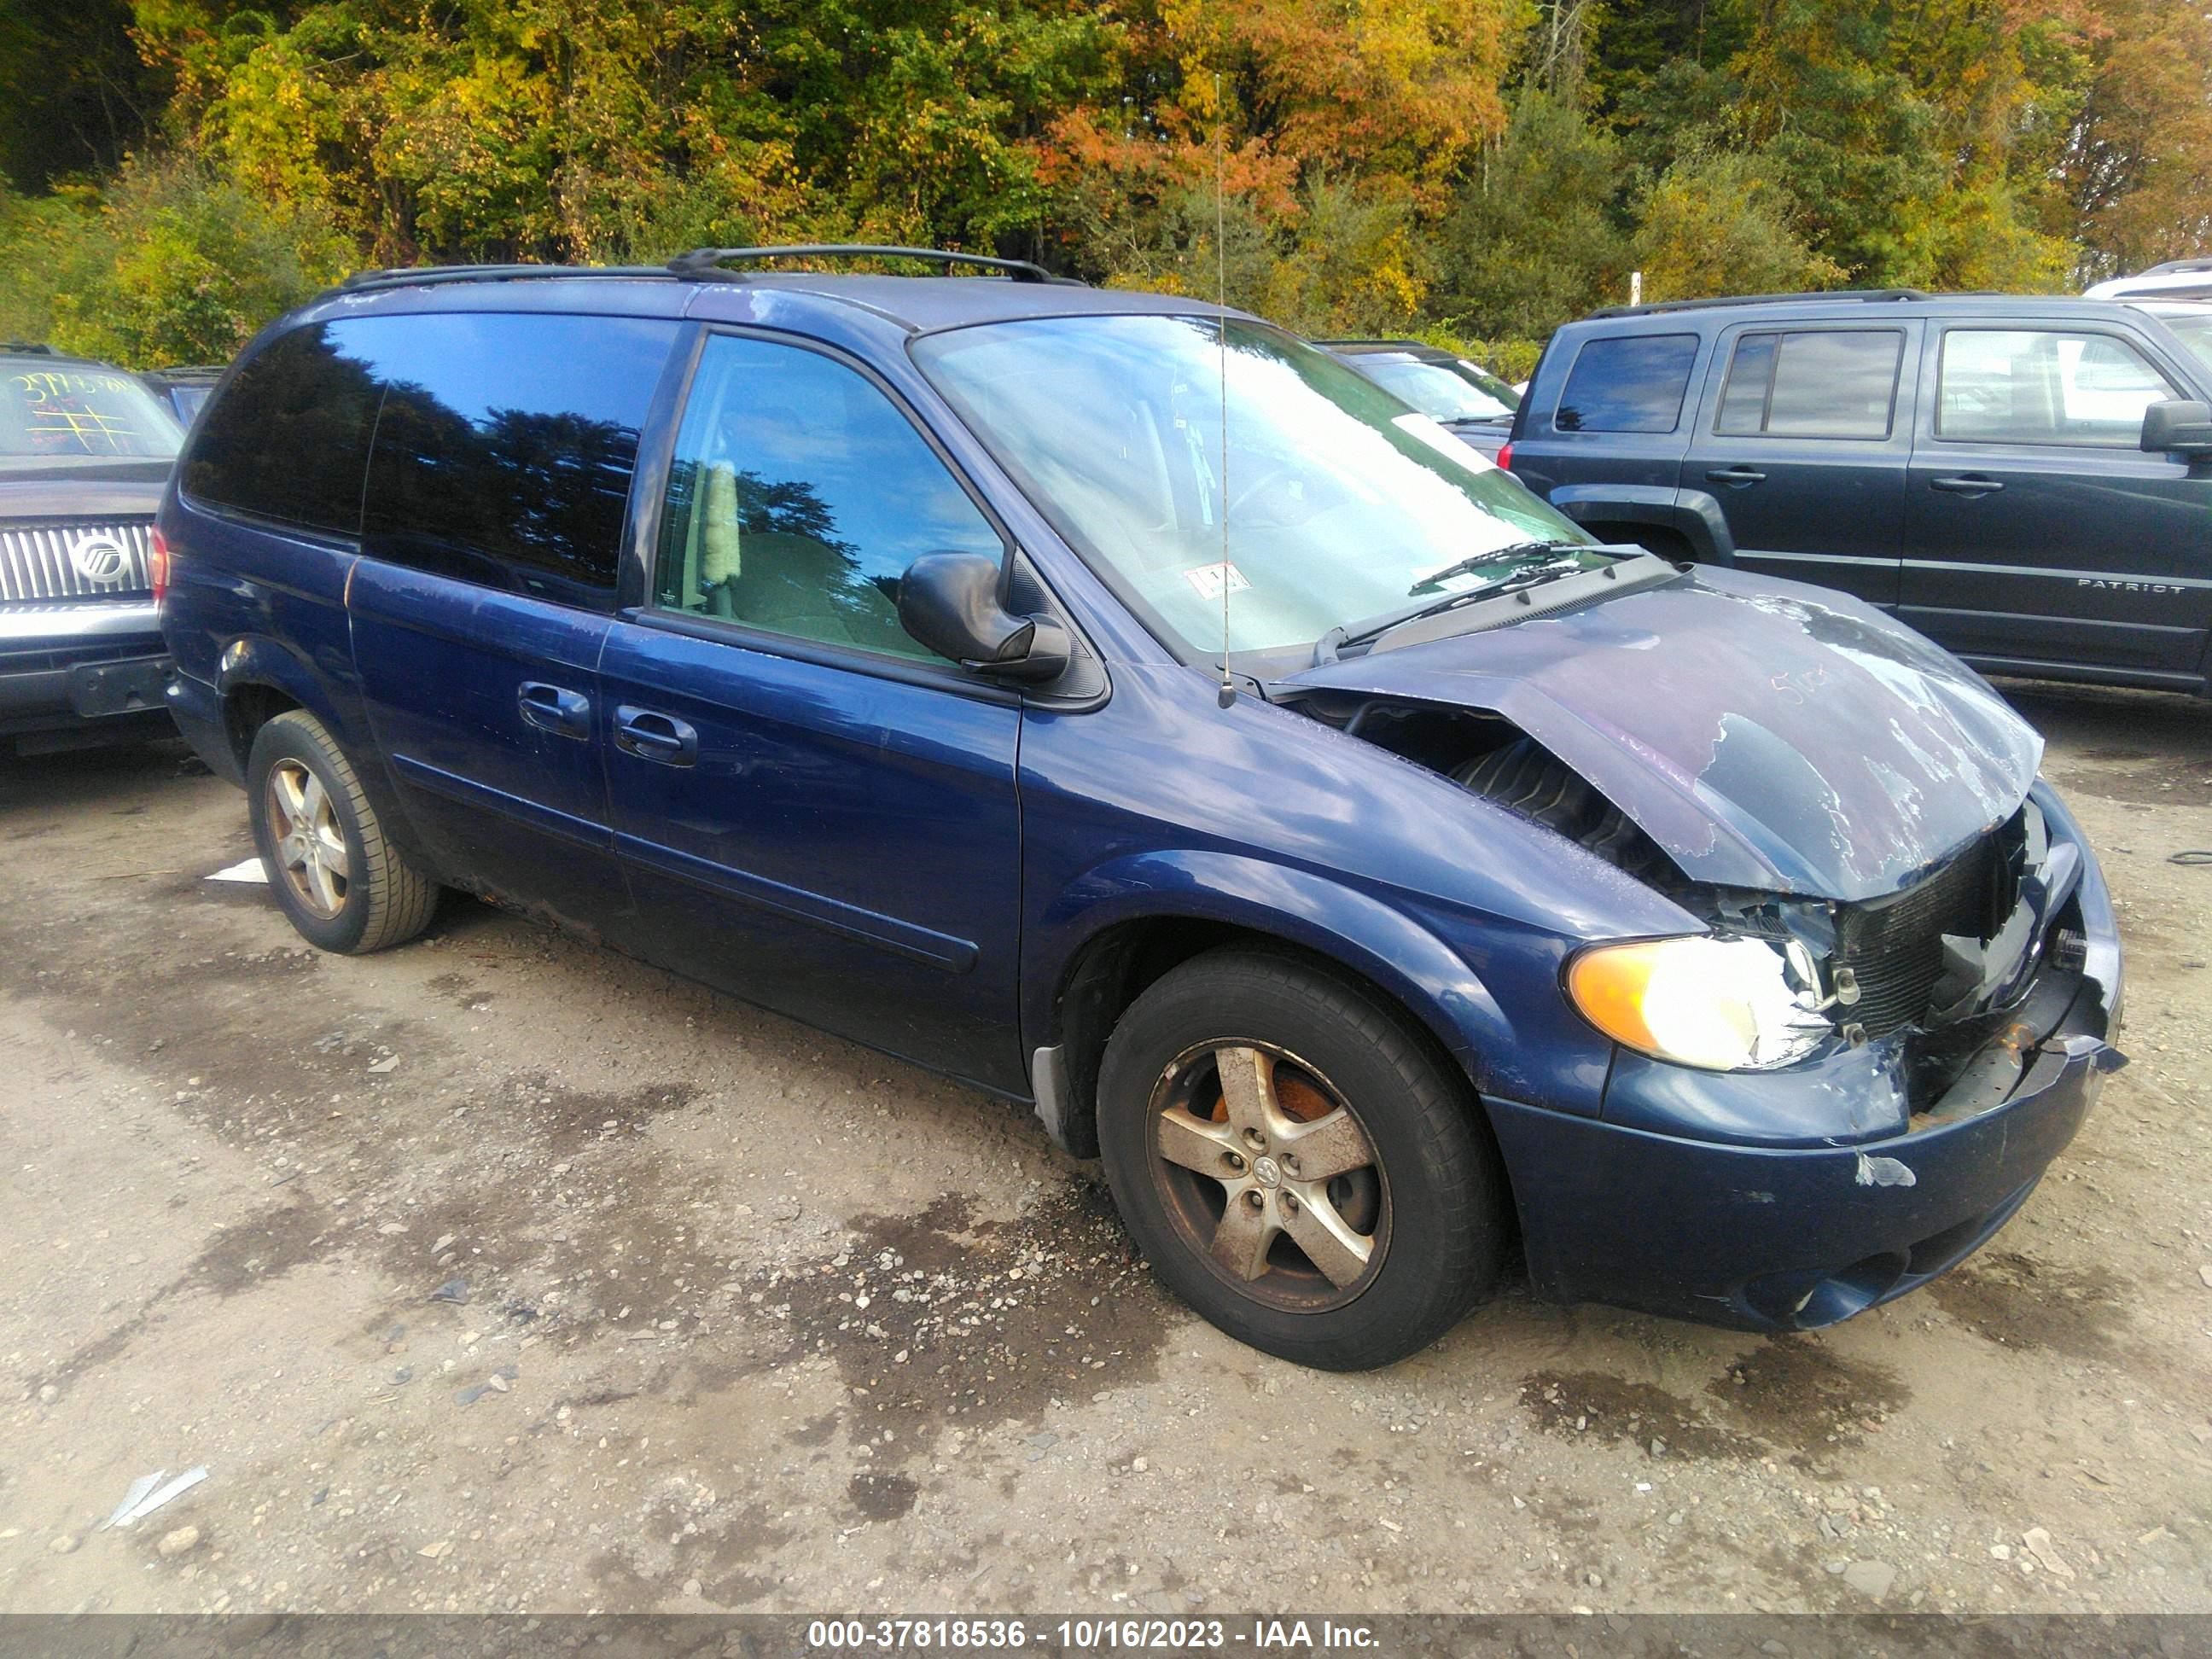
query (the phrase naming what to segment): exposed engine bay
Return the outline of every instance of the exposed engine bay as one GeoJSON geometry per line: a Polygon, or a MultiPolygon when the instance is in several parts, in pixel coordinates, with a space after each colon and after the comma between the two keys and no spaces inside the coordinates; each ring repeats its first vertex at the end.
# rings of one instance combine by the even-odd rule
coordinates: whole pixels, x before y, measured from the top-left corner
{"type": "Polygon", "coordinates": [[[1886,894],[1847,902],[1698,882],[1593,784],[1508,720],[1475,709],[1318,690],[1284,700],[1302,713],[1415,763],[1577,845],[1665,895],[1727,940],[1760,940],[1779,955],[1795,1006],[1788,1017],[1808,1032],[1818,1023],[1830,1041],[1854,1046],[1894,1039],[1901,1048],[1915,1110],[1929,1109],[1996,1040],[2016,1058],[2063,1014],[2082,962],[2083,940],[2071,905],[2080,854],[2069,843],[2054,848],[2040,810],[2031,799],[1954,854],[1886,894]]]}

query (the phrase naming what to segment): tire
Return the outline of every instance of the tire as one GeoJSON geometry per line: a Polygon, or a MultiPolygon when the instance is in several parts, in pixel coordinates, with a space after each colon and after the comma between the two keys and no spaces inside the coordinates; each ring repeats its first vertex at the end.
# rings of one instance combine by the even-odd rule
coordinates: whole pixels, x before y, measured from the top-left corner
{"type": "Polygon", "coordinates": [[[1155,981],[1124,1012],[1105,1048],[1097,1097],[1104,1170],[1125,1224],[1163,1282],[1211,1322],[1249,1346],[1308,1366],[1350,1371],[1389,1364],[1439,1338],[1493,1290],[1507,1244],[1510,1204],[1498,1153],[1464,1085],[1376,995],[1285,956],[1237,948],[1197,957],[1155,981]]]}
{"type": "Polygon", "coordinates": [[[296,708],[276,715],[260,726],[251,746],[246,769],[249,812],[255,843],[278,903],[300,934],[319,949],[343,954],[366,954],[402,943],[423,931],[434,913],[440,888],[406,860],[388,839],[348,758],[319,720],[296,708]]]}

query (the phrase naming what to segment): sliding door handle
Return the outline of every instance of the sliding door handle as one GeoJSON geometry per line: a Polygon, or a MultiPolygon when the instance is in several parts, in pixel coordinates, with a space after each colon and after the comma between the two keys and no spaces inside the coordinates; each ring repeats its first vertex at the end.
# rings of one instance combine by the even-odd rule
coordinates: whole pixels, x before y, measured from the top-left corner
{"type": "Polygon", "coordinates": [[[639,759],[684,768],[696,763],[699,739],[696,729],[685,721],[654,711],[623,705],[615,710],[614,739],[618,748],[639,759]]]}

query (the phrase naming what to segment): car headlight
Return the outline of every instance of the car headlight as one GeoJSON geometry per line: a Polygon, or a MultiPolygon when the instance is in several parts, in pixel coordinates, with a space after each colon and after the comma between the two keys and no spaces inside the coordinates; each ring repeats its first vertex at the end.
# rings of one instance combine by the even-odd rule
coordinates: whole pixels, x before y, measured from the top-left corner
{"type": "Polygon", "coordinates": [[[1756,939],[1700,936],[1657,939],[1587,949],[1573,958],[1566,973],[1567,989],[1578,1011],[1603,1033],[1628,1047],[1671,1063],[1712,1070],[1759,1070],[1787,1066],[1811,1054],[1834,1030],[1821,1012],[1817,988],[1808,983],[1809,959],[1800,948],[1795,967],[1783,948],[1756,939]]]}

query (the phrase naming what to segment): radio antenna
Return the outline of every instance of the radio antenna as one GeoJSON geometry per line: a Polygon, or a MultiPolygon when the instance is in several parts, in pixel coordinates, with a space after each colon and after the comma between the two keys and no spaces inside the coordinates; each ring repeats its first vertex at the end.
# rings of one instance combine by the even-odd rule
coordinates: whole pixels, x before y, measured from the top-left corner
{"type": "Polygon", "coordinates": [[[1236,702],[1237,690],[1230,668],[1231,639],[1230,606],[1234,567],[1231,562],[1229,529],[1230,506],[1225,290],[1225,250],[1224,197],[1224,127],[1225,118],[1221,75],[1216,76],[1216,173],[1217,342],[1218,345],[1221,561],[1222,653],[1218,707],[1226,711],[1236,702]]]}

